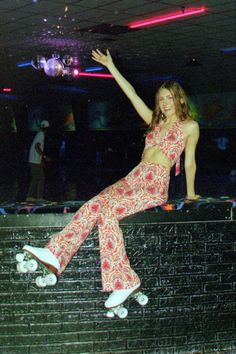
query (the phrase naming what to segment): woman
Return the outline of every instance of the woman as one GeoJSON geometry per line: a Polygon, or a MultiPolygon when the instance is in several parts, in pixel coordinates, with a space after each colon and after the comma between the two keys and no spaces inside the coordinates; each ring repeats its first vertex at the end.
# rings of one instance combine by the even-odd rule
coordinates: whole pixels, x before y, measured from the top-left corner
{"type": "Polygon", "coordinates": [[[60,232],[52,236],[45,248],[38,248],[24,245],[24,250],[28,252],[59,275],[63,272],[69,262],[96,224],[98,225],[101,262],[102,281],[103,291],[112,292],[105,303],[106,308],[112,308],[120,304],[140,287],[140,279],[130,265],[125,249],[122,231],[119,226],[119,221],[125,217],[143,210],[163,204],[167,201],[170,171],[172,166],[179,161],[181,153],[185,150],[185,165],[187,192],[187,199],[196,200],[199,196],[195,192],[194,184],[196,170],[195,151],[199,135],[199,128],[197,123],[192,120],[186,96],[180,85],[176,82],[168,81],[163,84],[156,94],[156,106],[154,111],[148,108],[129,83],[116,68],[108,50],[105,55],[98,50],[92,50],[92,59],[107,67],[120,87],[130,100],[137,112],[149,127],[141,162],[128,175],[109,187],[87,202],[78,210],[69,224],[60,232]]]}

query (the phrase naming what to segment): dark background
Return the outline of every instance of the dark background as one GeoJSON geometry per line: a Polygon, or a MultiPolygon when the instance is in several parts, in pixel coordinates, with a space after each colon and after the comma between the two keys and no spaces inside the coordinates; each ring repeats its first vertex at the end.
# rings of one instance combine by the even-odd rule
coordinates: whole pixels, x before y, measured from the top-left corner
{"type": "MultiPolygon", "coordinates": [[[[110,123],[106,129],[91,129],[89,122],[89,105],[91,101],[91,96],[87,94],[70,96],[58,93],[29,102],[2,102],[1,116],[5,117],[5,121],[14,115],[17,132],[12,132],[12,128],[7,129],[7,122],[0,131],[1,140],[0,145],[0,162],[1,166],[0,175],[1,201],[25,201],[30,179],[29,168],[27,160],[30,145],[36,132],[31,131],[28,120],[28,111],[29,105],[44,107],[51,125],[46,136],[45,153],[51,157],[51,162],[46,163],[45,168],[46,177],[45,190],[45,198],[56,201],[67,200],[85,200],[97,193],[102,189],[128,173],[139,162],[143,150],[146,128],[125,97],[120,93],[108,102],[114,109],[110,123]],[[64,120],[58,107],[65,102],[69,102],[73,112],[75,125],[75,131],[65,131],[63,125],[64,120]]],[[[236,130],[232,128],[207,128],[201,127],[201,133],[196,155],[198,168],[197,175],[197,192],[205,196],[232,195],[235,191],[235,178],[233,174],[236,166],[236,148],[235,144],[236,130]],[[217,145],[217,138],[226,137],[227,142],[223,150],[217,145]]],[[[174,172],[171,180],[170,197],[185,197],[185,180],[183,170],[179,177],[174,178],[174,172]]],[[[152,96],[145,100],[151,105],[152,96]]],[[[95,95],[93,99],[98,102],[100,98],[95,95]]],[[[182,157],[182,170],[184,159],[182,157]]]]}

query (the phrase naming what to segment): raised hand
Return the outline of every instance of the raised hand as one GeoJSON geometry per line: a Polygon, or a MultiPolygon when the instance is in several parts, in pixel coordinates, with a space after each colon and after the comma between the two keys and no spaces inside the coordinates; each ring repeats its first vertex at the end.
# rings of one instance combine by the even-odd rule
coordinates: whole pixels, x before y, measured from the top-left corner
{"type": "Polygon", "coordinates": [[[98,49],[94,50],[92,50],[92,59],[97,62],[107,67],[111,64],[113,63],[112,58],[110,54],[108,49],[106,50],[106,54],[104,54],[98,49]]]}
{"type": "Polygon", "coordinates": [[[92,50],[92,59],[97,62],[105,66],[110,72],[112,76],[120,87],[124,93],[129,99],[133,105],[135,109],[140,116],[148,125],[151,123],[153,112],[151,109],[149,109],[143,101],[137,94],[134,88],[125,78],[119,71],[114,64],[111,56],[108,49],[106,50],[106,54],[102,53],[99,49],[94,49],[96,50],[92,50]]]}

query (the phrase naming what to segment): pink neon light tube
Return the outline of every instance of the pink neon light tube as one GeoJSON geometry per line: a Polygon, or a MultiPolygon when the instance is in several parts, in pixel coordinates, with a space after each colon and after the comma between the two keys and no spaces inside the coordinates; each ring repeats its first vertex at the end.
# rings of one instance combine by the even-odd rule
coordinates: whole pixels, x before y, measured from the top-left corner
{"type": "Polygon", "coordinates": [[[79,72],[79,76],[89,77],[93,77],[108,78],[112,78],[114,77],[110,74],[95,73],[79,72]]]}
{"type": "Polygon", "coordinates": [[[161,16],[157,16],[143,20],[133,22],[128,25],[130,29],[131,28],[137,28],[155,24],[164,22],[190,16],[197,14],[203,13],[206,10],[204,6],[197,8],[185,9],[184,11],[172,13],[161,16]]]}

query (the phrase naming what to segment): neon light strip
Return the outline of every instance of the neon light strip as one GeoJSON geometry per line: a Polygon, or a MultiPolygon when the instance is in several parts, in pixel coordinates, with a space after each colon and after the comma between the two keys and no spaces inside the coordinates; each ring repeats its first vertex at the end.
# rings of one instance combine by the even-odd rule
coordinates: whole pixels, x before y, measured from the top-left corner
{"type": "Polygon", "coordinates": [[[85,72],[90,72],[103,70],[103,67],[99,66],[95,67],[92,67],[85,69],[85,72]]]}
{"type": "Polygon", "coordinates": [[[27,67],[32,65],[31,61],[23,61],[25,62],[21,62],[17,63],[17,67],[27,67]]]}
{"type": "Polygon", "coordinates": [[[114,77],[110,74],[99,74],[93,73],[79,72],[79,76],[90,77],[95,77],[108,78],[112,78],[114,77]]]}
{"type": "Polygon", "coordinates": [[[12,92],[12,89],[10,88],[3,88],[3,92],[12,92]]]}
{"type": "Polygon", "coordinates": [[[229,48],[225,48],[221,50],[225,53],[230,53],[236,51],[236,47],[231,47],[229,48]]]}
{"type": "Polygon", "coordinates": [[[172,13],[168,15],[162,16],[153,17],[148,19],[133,22],[128,25],[130,29],[131,28],[137,28],[146,26],[150,25],[164,22],[193,15],[205,12],[205,7],[200,7],[202,8],[190,9],[184,10],[184,12],[172,13]]]}
{"type": "Polygon", "coordinates": [[[16,95],[10,94],[12,95],[5,93],[0,93],[0,98],[12,100],[17,100],[18,98],[18,96],[16,95]]]}

